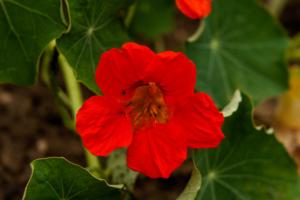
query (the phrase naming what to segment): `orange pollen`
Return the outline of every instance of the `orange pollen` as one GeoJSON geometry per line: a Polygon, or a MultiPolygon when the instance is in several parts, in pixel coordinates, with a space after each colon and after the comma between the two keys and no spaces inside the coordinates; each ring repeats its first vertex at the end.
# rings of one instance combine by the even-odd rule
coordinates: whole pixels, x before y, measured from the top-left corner
{"type": "Polygon", "coordinates": [[[131,109],[130,110],[130,115],[132,123],[135,128],[140,128],[155,123],[159,123],[163,124],[168,122],[168,110],[164,100],[163,94],[159,87],[155,83],[151,82],[146,85],[139,86],[135,89],[134,94],[128,105],[131,109]]]}

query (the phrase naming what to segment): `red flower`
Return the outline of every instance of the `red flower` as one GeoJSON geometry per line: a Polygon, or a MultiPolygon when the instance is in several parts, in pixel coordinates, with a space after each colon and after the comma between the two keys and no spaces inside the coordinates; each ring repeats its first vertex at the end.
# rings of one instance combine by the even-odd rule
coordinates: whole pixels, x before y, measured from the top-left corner
{"type": "Polygon", "coordinates": [[[221,128],[223,121],[223,115],[218,111],[210,97],[203,93],[194,93],[194,88],[196,81],[196,72],[195,65],[183,54],[169,51],[156,54],[146,47],[133,43],[127,43],[120,49],[111,49],[102,55],[96,73],[96,80],[104,95],[92,97],[86,101],[77,114],[76,121],[76,128],[82,138],[84,146],[92,153],[99,156],[105,156],[117,148],[128,147],[127,156],[127,163],[130,168],[153,178],[162,177],[166,178],[186,159],[188,147],[197,148],[212,148],[217,146],[224,137],[221,128]]]}
{"type": "Polygon", "coordinates": [[[176,4],[179,9],[183,14],[192,19],[197,19],[205,17],[209,15],[211,11],[211,0],[176,0],[176,4]]]}

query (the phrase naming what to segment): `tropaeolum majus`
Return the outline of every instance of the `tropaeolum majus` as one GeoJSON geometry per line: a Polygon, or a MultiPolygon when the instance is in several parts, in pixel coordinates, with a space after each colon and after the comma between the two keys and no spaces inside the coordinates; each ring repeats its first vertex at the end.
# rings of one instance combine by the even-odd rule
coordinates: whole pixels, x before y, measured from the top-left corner
{"type": "Polygon", "coordinates": [[[123,147],[127,147],[127,166],[132,169],[152,178],[162,177],[167,178],[175,169],[179,167],[186,158],[188,148],[216,148],[224,136],[221,130],[223,116],[217,109],[210,97],[204,93],[193,93],[196,81],[196,69],[194,63],[182,53],[168,51],[156,54],[147,47],[133,43],[126,43],[120,49],[114,48],[102,54],[96,72],[96,82],[105,96],[94,96],[87,100],[77,113],[76,122],[76,128],[82,138],[84,146],[92,153],[99,156],[106,156],[114,150],[123,147]]]}
{"type": "Polygon", "coordinates": [[[176,0],[176,4],[178,8],[183,14],[192,19],[199,19],[205,17],[209,15],[211,11],[211,0],[176,0]]]}

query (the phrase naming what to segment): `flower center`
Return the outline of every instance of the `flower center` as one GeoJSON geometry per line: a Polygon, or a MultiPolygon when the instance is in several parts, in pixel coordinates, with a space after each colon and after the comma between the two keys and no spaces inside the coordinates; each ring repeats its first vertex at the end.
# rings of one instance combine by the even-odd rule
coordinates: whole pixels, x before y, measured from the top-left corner
{"type": "Polygon", "coordinates": [[[128,105],[131,109],[130,110],[130,115],[132,123],[135,128],[141,128],[154,123],[167,123],[168,119],[168,114],[167,107],[164,100],[163,94],[159,87],[155,83],[151,82],[146,85],[139,86],[135,89],[134,94],[128,105]]]}

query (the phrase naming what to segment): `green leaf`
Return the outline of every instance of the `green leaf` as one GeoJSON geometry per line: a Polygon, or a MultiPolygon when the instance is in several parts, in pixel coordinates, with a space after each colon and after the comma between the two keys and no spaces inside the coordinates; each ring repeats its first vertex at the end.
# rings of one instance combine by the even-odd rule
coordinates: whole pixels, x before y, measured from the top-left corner
{"type": "Polygon", "coordinates": [[[153,37],[170,32],[174,28],[175,24],[175,0],[137,0],[136,10],[130,28],[131,32],[150,38],[153,37]]]}
{"type": "Polygon", "coordinates": [[[76,200],[83,200],[81,199],[90,200],[117,200],[121,199],[121,190],[108,186],[104,180],[99,180],[94,177],[87,171],[83,168],[70,162],[63,158],[47,158],[43,159],[40,159],[33,161],[32,166],[33,171],[32,176],[26,188],[23,200],[50,200],[54,199],[69,200],[71,199],[76,200]]]}
{"type": "Polygon", "coordinates": [[[109,49],[113,47],[118,47],[126,41],[128,40],[128,36],[124,30],[121,22],[118,16],[120,9],[128,5],[130,0],[78,0],[74,1],[69,1],[69,8],[71,20],[71,30],[60,38],[57,42],[60,52],[64,54],[68,61],[75,71],[78,80],[82,81],[87,86],[95,92],[100,92],[95,82],[95,70],[101,54],[109,49]]]}
{"type": "Polygon", "coordinates": [[[217,149],[198,150],[195,155],[194,160],[202,175],[202,185],[197,197],[198,200],[214,199],[231,200],[235,199],[240,200],[295,200],[299,197],[300,187],[296,166],[283,147],[276,139],[273,135],[268,135],[262,130],[258,130],[253,127],[252,118],[252,108],[249,99],[244,95],[242,95],[242,102],[236,112],[231,116],[226,118],[223,130],[225,134],[225,138],[217,149]]]}
{"type": "Polygon", "coordinates": [[[133,191],[134,187],[134,185],[138,176],[138,172],[133,171],[127,167],[126,158],[126,150],[124,149],[118,149],[111,153],[108,159],[107,163],[107,167],[110,171],[111,169],[112,179],[112,183],[115,184],[124,184],[129,191],[133,191]]]}
{"type": "Polygon", "coordinates": [[[287,79],[288,75],[286,65],[284,58],[284,53],[287,47],[287,38],[277,23],[268,12],[254,0],[217,0],[213,2],[213,12],[205,21],[206,25],[203,34],[200,39],[192,43],[187,44],[187,53],[191,59],[195,61],[198,69],[197,82],[197,89],[202,90],[210,94],[218,105],[222,107],[228,103],[236,89],[239,89],[250,96],[256,104],[268,97],[281,93],[287,88],[287,79]]]}
{"type": "Polygon", "coordinates": [[[60,0],[35,1],[37,0],[0,0],[0,35],[1,39],[0,52],[0,83],[30,84],[34,83],[37,69],[37,65],[42,51],[50,41],[59,37],[66,29],[66,25],[62,21],[60,0]]]}

